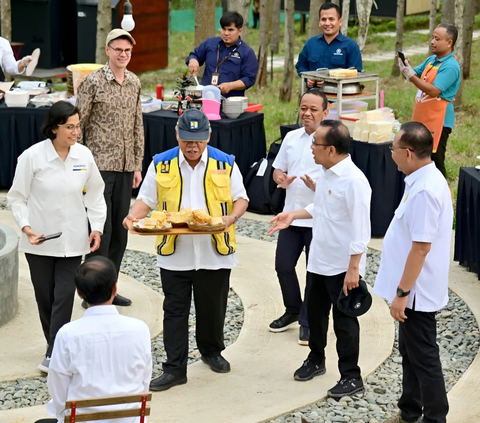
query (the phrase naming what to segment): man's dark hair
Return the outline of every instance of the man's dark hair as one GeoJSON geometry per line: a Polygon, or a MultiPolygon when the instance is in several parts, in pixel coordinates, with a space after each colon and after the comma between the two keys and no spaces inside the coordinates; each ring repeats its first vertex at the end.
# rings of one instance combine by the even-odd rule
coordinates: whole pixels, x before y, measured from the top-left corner
{"type": "Polygon", "coordinates": [[[112,40],[108,43],[108,47],[111,47],[112,43],[117,40],[125,40],[129,41],[133,48],[133,43],[131,39],[127,36],[126,35],[122,35],[112,40]]]}
{"type": "Polygon", "coordinates": [[[43,135],[53,141],[57,137],[53,130],[58,128],[58,126],[66,123],[69,117],[73,116],[79,113],[78,109],[69,102],[65,101],[58,101],[51,106],[48,111],[41,128],[43,135]]]}
{"type": "Polygon", "coordinates": [[[224,28],[234,24],[237,29],[241,29],[243,26],[244,20],[242,16],[242,15],[235,11],[233,12],[227,12],[222,16],[220,20],[220,24],[221,28],[224,28]]]}
{"type": "Polygon", "coordinates": [[[334,9],[338,12],[337,13],[339,19],[342,18],[342,11],[340,7],[332,2],[326,2],[320,7],[319,12],[319,20],[321,16],[321,12],[325,10],[334,9]]]}
{"type": "Polygon", "coordinates": [[[323,104],[322,107],[324,112],[327,109],[328,105],[328,100],[325,94],[317,88],[311,88],[302,95],[300,99],[300,105],[304,96],[308,94],[314,95],[322,98],[323,100],[323,104]]]}
{"type": "Polygon", "coordinates": [[[348,154],[350,149],[350,134],[348,128],[338,120],[323,120],[320,124],[321,127],[329,128],[325,135],[325,143],[335,147],[337,154],[341,155],[348,154]]]}
{"type": "Polygon", "coordinates": [[[112,295],[114,287],[117,281],[117,275],[115,267],[112,261],[107,258],[100,256],[95,256],[85,261],[78,267],[75,277],[75,285],[80,295],[88,304],[92,305],[101,304],[109,301],[112,295]]]}
{"type": "Polygon", "coordinates": [[[418,159],[423,159],[431,157],[433,146],[433,138],[432,134],[425,125],[419,122],[409,122],[401,125],[400,130],[403,131],[402,135],[399,141],[402,146],[413,150],[418,159]]]}
{"type": "Polygon", "coordinates": [[[452,40],[452,49],[454,47],[458,37],[458,29],[454,25],[447,23],[441,23],[436,27],[439,28],[445,28],[446,30],[446,34],[448,39],[452,40]]]}

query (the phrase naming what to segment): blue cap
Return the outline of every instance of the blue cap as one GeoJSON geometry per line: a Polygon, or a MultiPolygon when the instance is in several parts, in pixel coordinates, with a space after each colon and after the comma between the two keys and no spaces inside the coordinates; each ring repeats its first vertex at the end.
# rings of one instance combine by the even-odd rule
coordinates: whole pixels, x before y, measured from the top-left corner
{"type": "Polygon", "coordinates": [[[208,141],[210,134],[210,124],[208,118],[202,111],[195,109],[189,109],[182,114],[178,120],[176,128],[180,139],[184,141],[208,141]]]}

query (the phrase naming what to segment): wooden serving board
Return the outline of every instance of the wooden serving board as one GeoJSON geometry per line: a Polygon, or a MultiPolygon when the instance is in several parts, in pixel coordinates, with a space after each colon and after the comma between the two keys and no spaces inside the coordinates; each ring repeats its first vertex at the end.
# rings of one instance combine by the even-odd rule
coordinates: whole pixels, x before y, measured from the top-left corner
{"type": "Polygon", "coordinates": [[[136,235],[148,236],[167,235],[206,235],[219,234],[223,233],[228,232],[228,227],[220,231],[194,231],[187,227],[172,227],[171,229],[165,230],[154,231],[146,233],[141,232],[137,232],[133,226],[133,222],[128,220],[127,219],[127,224],[129,232],[136,235]]]}

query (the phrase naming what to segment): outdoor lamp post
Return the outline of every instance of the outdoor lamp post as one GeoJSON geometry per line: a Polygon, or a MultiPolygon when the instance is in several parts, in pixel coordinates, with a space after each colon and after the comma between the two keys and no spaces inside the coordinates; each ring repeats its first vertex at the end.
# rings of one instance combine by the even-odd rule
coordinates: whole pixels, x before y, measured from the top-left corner
{"type": "Polygon", "coordinates": [[[133,30],[135,26],[135,23],[133,17],[133,10],[132,5],[129,0],[126,0],[123,7],[123,18],[121,24],[122,29],[129,32],[133,30]]]}

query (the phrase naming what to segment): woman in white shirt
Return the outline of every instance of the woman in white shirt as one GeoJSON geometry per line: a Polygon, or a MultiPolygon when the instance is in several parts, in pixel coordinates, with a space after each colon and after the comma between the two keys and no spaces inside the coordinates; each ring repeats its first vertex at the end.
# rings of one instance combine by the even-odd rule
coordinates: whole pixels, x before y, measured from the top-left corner
{"type": "Polygon", "coordinates": [[[23,230],[18,250],[24,251],[28,262],[43,331],[47,342],[46,356],[39,366],[40,370],[47,372],[55,338],[57,331],[71,319],[75,290],[74,277],[76,269],[80,265],[82,256],[98,249],[106,215],[106,206],[103,195],[104,183],[89,149],[76,142],[80,131],[79,117],[77,108],[66,101],[59,101],[49,109],[41,131],[48,139],[34,145],[22,153],[19,158],[12,187],[8,193],[7,198],[18,226],[23,230]],[[43,236],[61,233],[58,238],[43,240],[43,236]]]}
{"type": "Polygon", "coordinates": [[[4,76],[2,70],[12,75],[17,74],[23,73],[29,63],[31,62],[32,58],[31,56],[25,56],[20,60],[16,61],[10,42],[6,39],[0,36],[0,82],[4,81],[4,76]]]}

